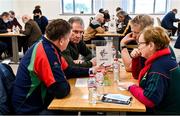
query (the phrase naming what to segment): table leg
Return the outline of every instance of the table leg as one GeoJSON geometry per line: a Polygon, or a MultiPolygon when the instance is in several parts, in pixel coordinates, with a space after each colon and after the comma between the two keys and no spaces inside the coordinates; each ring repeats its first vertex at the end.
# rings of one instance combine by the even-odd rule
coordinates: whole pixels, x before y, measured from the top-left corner
{"type": "Polygon", "coordinates": [[[12,49],[13,55],[12,60],[14,63],[18,63],[19,59],[18,49],[18,45],[17,36],[13,36],[12,39],[12,49]]]}

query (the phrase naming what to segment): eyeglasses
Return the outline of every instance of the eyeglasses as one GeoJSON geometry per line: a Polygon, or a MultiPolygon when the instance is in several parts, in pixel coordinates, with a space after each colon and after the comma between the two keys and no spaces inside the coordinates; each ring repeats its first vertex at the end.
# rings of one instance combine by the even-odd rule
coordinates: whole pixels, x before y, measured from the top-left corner
{"type": "Polygon", "coordinates": [[[138,46],[140,46],[142,44],[146,44],[148,42],[138,42],[138,46]]]}
{"type": "Polygon", "coordinates": [[[139,35],[138,34],[141,32],[134,32],[133,30],[133,34],[139,35]]]}
{"type": "Polygon", "coordinates": [[[73,30],[72,32],[76,33],[74,34],[79,34],[80,32],[81,35],[84,34],[84,31],[73,30]]]}

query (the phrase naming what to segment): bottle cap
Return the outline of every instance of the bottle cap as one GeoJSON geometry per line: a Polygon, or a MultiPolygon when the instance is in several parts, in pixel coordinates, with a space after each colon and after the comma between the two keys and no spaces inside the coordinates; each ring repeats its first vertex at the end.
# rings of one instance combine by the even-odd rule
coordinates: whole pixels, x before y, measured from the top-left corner
{"type": "Polygon", "coordinates": [[[89,77],[92,78],[94,77],[94,74],[90,74],[89,77]]]}
{"type": "Polygon", "coordinates": [[[114,58],[114,61],[118,61],[118,58],[114,58]]]}
{"type": "Polygon", "coordinates": [[[113,48],[115,48],[114,44],[112,47],[113,48]]]}

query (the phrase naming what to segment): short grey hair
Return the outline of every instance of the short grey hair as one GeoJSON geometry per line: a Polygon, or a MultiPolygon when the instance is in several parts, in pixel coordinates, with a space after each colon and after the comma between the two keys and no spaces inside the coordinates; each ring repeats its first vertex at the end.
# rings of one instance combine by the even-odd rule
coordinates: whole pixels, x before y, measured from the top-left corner
{"type": "Polygon", "coordinates": [[[75,22],[81,23],[79,24],[84,27],[84,23],[82,19],[83,18],[77,17],[71,17],[68,21],[71,25],[75,22]]]}

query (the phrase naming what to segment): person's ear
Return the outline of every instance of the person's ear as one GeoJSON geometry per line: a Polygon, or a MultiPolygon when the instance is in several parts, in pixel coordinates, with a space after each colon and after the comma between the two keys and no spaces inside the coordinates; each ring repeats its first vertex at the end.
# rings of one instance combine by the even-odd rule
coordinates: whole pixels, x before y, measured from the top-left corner
{"type": "Polygon", "coordinates": [[[155,44],[152,42],[149,43],[150,50],[154,50],[155,48],[155,44]]]}
{"type": "Polygon", "coordinates": [[[59,44],[62,46],[64,42],[64,40],[63,39],[59,39],[59,44]]]}

